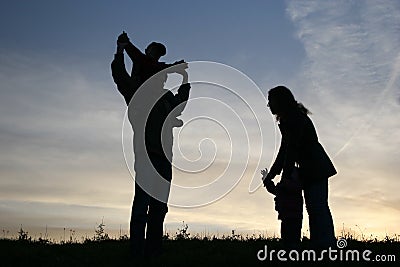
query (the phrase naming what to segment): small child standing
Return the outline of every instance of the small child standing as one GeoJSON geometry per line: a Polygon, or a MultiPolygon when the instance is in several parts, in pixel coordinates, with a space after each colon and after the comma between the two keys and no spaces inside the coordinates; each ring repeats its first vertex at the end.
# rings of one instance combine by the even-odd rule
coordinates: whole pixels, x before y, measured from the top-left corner
{"type": "Polygon", "coordinates": [[[267,169],[261,171],[264,187],[266,187],[267,191],[274,195],[275,209],[278,213],[278,219],[281,220],[281,238],[285,247],[289,249],[294,249],[299,248],[301,239],[301,233],[303,213],[303,203],[302,188],[298,173],[298,168],[294,168],[293,172],[289,180],[288,178],[283,179],[275,185],[273,181],[269,179],[266,179],[268,173],[267,169]]]}

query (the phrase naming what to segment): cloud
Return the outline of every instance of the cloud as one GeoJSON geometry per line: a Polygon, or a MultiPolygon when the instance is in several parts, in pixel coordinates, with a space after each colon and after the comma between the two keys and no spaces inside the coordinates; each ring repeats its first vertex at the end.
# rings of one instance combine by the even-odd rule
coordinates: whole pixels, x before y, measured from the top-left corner
{"type": "Polygon", "coordinates": [[[328,152],[332,155],[339,174],[331,179],[331,197],[334,217],[341,223],[373,224],[369,220],[374,219],[374,230],[382,232],[384,228],[398,223],[398,205],[393,205],[397,200],[398,183],[396,178],[400,170],[396,160],[399,154],[398,149],[400,142],[399,108],[395,96],[400,84],[399,56],[400,30],[400,4],[396,1],[377,2],[373,1],[340,2],[320,1],[290,1],[286,12],[297,28],[297,37],[303,43],[306,55],[303,67],[292,83],[302,86],[295,89],[303,103],[310,108],[313,113],[312,118],[318,130],[320,137],[328,152]],[[385,215],[376,220],[378,213],[372,210],[385,210],[385,215]]]}
{"type": "Polygon", "coordinates": [[[110,76],[100,80],[88,80],[84,74],[89,65],[70,66],[61,60],[57,61],[45,56],[10,53],[0,53],[1,61],[5,63],[0,66],[0,77],[2,84],[0,91],[0,141],[2,149],[0,156],[0,183],[1,199],[24,201],[28,200],[87,204],[100,203],[104,205],[120,205],[125,202],[129,208],[132,183],[123,161],[121,141],[122,118],[124,107],[110,76]],[[112,188],[119,195],[104,202],[104,195],[109,194],[112,188]],[[123,201],[119,196],[130,196],[123,201]]]}
{"type": "MultiPolygon", "coordinates": [[[[1,218],[9,218],[9,223],[32,219],[43,226],[47,219],[60,223],[71,214],[77,214],[70,222],[82,220],[82,224],[92,224],[92,218],[116,214],[115,209],[123,215],[115,216],[124,222],[128,221],[132,192],[132,181],[125,166],[120,144],[122,121],[125,107],[112,82],[108,63],[102,58],[94,63],[76,59],[68,60],[48,55],[17,53],[0,50],[0,79],[2,83],[0,90],[0,142],[2,149],[0,156],[0,179],[1,218]],[[25,204],[29,200],[35,204],[25,204]]],[[[289,52],[279,67],[268,74],[267,82],[283,80],[293,89],[295,94],[313,113],[312,117],[325,147],[334,158],[339,174],[331,180],[331,198],[335,218],[340,222],[350,222],[355,210],[361,225],[379,215],[371,211],[370,204],[378,208],[385,208],[386,219],[376,220],[376,230],[388,224],[398,225],[397,201],[399,144],[400,136],[398,95],[399,81],[399,4],[395,1],[373,2],[288,1],[287,14],[296,29],[296,37],[303,46],[305,59],[301,68],[297,70],[299,55],[293,63],[289,52]],[[290,64],[290,74],[285,73],[285,64],[290,64]],[[370,198],[379,198],[377,202],[370,198]]],[[[279,227],[271,196],[261,189],[252,195],[248,195],[248,185],[252,177],[248,172],[242,182],[225,198],[211,205],[196,209],[171,209],[166,222],[172,225],[184,221],[230,229],[265,229],[278,232],[279,227]]],[[[206,132],[194,127],[182,143],[185,153],[193,158],[198,155],[198,141],[194,146],[192,141],[201,139],[206,132]]],[[[245,121],[252,118],[233,96],[210,89],[197,94],[216,96],[237,109],[245,121]]],[[[250,77],[264,69],[254,56],[244,56],[246,71],[250,77]]],[[[273,131],[265,126],[272,119],[265,117],[263,131],[268,133],[263,139],[268,159],[273,149],[273,131]]],[[[176,173],[176,182],[196,183],[180,173],[176,173]]],[[[249,165],[255,169],[258,159],[253,153],[249,165]]],[[[248,123],[249,134],[256,134],[256,125],[248,123]]],[[[280,58],[279,51],[271,53],[265,55],[277,54],[267,62],[273,62],[280,58]]],[[[302,52],[297,43],[285,49],[292,51],[293,47],[302,52]]],[[[192,107],[188,106],[183,118],[188,118],[192,107]]],[[[202,152],[213,152],[211,145],[202,152]]],[[[201,113],[198,108],[192,110],[193,114],[201,113]]],[[[262,164],[271,164],[265,159],[262,164]]],[[[272,63],[266,67],[274,68],[272,63]]],[[[254,52],[244,48],[250,54],[254,52]]]]}
{"type": "Polygon", "coordinates": [[[397,45],[400,41],[399,34],[400,17],[398,12],[400,8],[397,2],[344,2],[340,4],[321,1],[290,1],[286,11],[297,27],[297,36],[304,45],[306,56],[303,69],[299,74],[297,83],[302,84],[304,88],[297,88],[304,102],[309,105],[319,123],[322,136],[330,135],[330,145],[334,155],[341,153],[351,141],[355,137],[367,129],[375,119],[381,108],[388,102],[393,102],[392,92],[399,87],[399,58],[400,52],[397,45]]]}
{"type": "MultiPolygon", "coordinates": [[[[75,205],[67,203],[53,203],[33,201],[0,201],[0,214],[2,214],[1,227],[14,227],[18,225],[41,227],[47,225],[50,227],[57,227],[90,228],[87,226],[96,226],[101,220],[104,217],[108,227],[118,229],[121,223],[127,221],[126,219],[127,215],[123,209],[115,208],[109,208],[101,206],[91,205],[75,205]]],[[[127,224],[123,226],[126,228],[127,224]]]]}

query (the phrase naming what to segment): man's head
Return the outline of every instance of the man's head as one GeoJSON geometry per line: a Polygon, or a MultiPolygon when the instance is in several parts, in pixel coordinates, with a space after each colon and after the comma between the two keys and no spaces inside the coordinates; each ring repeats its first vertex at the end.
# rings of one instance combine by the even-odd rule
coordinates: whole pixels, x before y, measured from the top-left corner
{"type": "Polygon", "coordinates": [[[166,53],[166,48],[163,44],[155,42],[153,42],[149,44],[145,50],[145,54],[150,57],[158,61],[160,58],[160,57],[165,55],[166,53]]]}

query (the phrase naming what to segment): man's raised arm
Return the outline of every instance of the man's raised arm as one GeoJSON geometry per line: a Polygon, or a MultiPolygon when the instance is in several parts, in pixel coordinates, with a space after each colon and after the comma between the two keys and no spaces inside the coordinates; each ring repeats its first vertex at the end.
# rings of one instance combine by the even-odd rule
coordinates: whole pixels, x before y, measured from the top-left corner
{"type": "MultiPolygon", "coordinates": [[[[180,115],[185,107],[188,99],[191,87],[190,83],[188,81],[188,74],[186,70],[187,66],[182,64],[182,69],[178,72],[177,73],[181,74],[183,78],[182,83],[178,90],[178,92],[174,97],[174,107],[176,107],[176,112],[180,115]]],[[[180,67],[181,67],[181,66],[177,66],[180,67]]]]}

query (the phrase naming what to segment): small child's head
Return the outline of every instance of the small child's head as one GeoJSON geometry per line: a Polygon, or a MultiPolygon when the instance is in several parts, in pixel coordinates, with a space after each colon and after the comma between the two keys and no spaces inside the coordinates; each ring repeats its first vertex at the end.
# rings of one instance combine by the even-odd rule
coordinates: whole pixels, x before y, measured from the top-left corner
{"type": "Polygon", "coordinates": [[[149,44],[145,50],[145,54],[150,57],[158,61],[160,58],[166,54],[166,48],[163,44],[155,42],[153,42],[149,44]]]}

